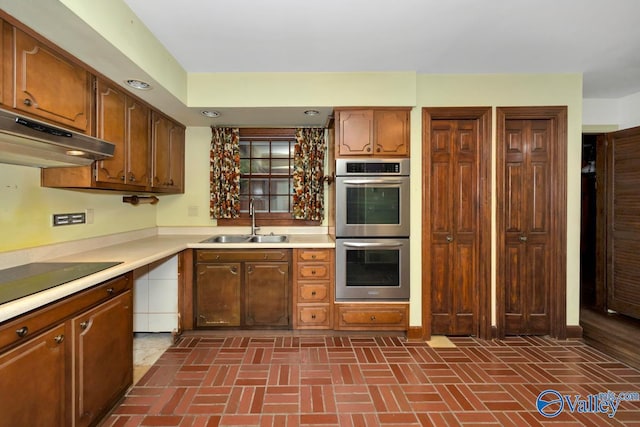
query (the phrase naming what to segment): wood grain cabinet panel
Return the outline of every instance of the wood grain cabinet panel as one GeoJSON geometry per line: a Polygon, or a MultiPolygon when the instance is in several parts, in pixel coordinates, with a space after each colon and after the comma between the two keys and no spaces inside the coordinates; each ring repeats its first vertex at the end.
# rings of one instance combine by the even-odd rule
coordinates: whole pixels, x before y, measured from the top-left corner
{"type": "Polygon", "coordinates": [[[275,262],[252,262],[246,264],[245,273],[244,299],[245,307],[245,325],[249,327],[288,327],[290,323],[290,299],[289,263],[275,262]]]}
{"type": "MultiPolygon", "coordinates": [[[[13,49],[4,55],[14,55],[9,59],[13,66],[14,82],[10,105],[20,111],[67,127],[71,127],[85,133],[91,133],[91,90],[92,76],[88,71],[57,50],[39,41],[13,26],[13,49]]],[[[5,92],[5,103],[8,96],[5,92]]]]}
{"type": "Polygon", "coordinates": [[[154,191],[172,193],[180,193],[184,192],[184,170],[185,130],[183,126],[176,123],[154,111],[152,114],[152,178],[151,185],[154,191]]]}
{"type": "Polygon", "coordinates": [[[398,107],[396,108],[345,109],[341,108],[335,110],[336,120],[336,157],[366,156],[371,157],[408,157],[410,144],[410,108],[398,107]]]}
{"type": "Polygon", "coordinates": [[[293,287],[294,297],[294,315],[293,324],[295,329],[331,329],[333,325],[334,275],[334,249],[318,249],[294,249],[294,263],[295,279],[293,287]]]}
{"type": "Polygon", "coordinates": [[[96,425],[132,383],[133,357],[131,272],[113,279],[27,314],[0,324],[0,412],[0,426],[83,426],[96,425]]]}
{"type": "Polygon", "coordinates": [[[336,329],[343,330],[399,330],[406,331],[408,328],[408,304],[397,304],[391,303],[387,304],[365,303],[342,303],[336,305],[336,329]]]}
{"type": "Polygon", "coordinates": [[[65,426],[70,424],[66,421],[70,405],[66,397],[72,389],[65,379],[65,372],[70,362],[65,341],[67,336],[65,324],[62,323],[4,354],[0,354],[0,417],[0,427],[31,426],[65,426]]]}

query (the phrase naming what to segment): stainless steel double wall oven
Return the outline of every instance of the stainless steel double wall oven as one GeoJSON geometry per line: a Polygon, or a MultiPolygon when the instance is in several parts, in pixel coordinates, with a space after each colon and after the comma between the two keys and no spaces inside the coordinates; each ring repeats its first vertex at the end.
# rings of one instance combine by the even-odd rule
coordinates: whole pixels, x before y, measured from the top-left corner
{"type": "Polygon", "coordinates": [[[410,182],[409,173],[410,159],[373,159],[336,159],[336,299],[344,301],[355,300],[383,300],[396,301],[409,299],[409,259],[410,209],[409,202],[410,182]]]}

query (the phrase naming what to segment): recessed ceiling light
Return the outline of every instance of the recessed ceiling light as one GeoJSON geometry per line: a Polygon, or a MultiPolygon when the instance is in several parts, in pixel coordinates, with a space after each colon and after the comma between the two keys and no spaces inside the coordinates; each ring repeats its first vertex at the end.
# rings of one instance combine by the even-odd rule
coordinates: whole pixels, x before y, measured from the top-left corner
{"type": "Polygon", "coordinates": [[[142,90],[148,90],[152,89],[152,86],[148,83],[140,80],[134,79],[130,79],[125,81],[126,84],[131,87],[135,89],[142,90]]]}
{"type": "Polygon", "coordinates": [[[205,111],[201,111],[201,113],[202,115],[207,117],[214,118],[220,117],[221,114],[219,112],[210,110],[203,110],[205,111]]]}
{"type": "Polygon", "coordinates": [[[310,116],[315,116],[320,114],[321,113],[317,110],[306,110],[305,109],[304,114],[310,116]]]}

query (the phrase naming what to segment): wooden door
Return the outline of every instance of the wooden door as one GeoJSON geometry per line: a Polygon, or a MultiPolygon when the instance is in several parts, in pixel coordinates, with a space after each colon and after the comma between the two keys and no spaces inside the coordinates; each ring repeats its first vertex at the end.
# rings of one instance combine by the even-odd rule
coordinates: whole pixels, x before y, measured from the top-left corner
{"type": "Polygon", "coordinates": [[[75,390],[74,418],[76,427],[94,425],[107,412],[132,383],[133,377],[133,347],[132,306],[132,292],[128,290],[122,294],[73,319],[74,352],[75,356],[74,372],[75,390]]]}
{"type": "Polygon", "coordinates": [[[91,103],[91,75],[82,67],[74,63],[57,51],[41,43],[37,40],[14,27],[14,74],[15,81],[13,107],[23,111],[63,125],[75,128],[88,134],[91,127],[90,107],[91,103]]]}
{"type": "Polygon", "coordinates": [[[374,155],[383,157],[402,156],[407,157],[409,154],[409,116],[410,110],[374,110],[374,155]]]}
{"type": "Polygon", "coordinates": [[[70,425],[66,420],[66,413],[70,408],[65,380],[65,369],[67,357],[65,338],[65,325],[60,325],[44,333],[6,353],[0,357],[0,427],[28,426],[33,427],[49,427],[70,425]]]}
{"type": "MultiPolygon", "coordinates": [[[[150,109],[145,105],[131,98],[128,98],[126,112],[126,124],[127,128],[126,132],[128,145],[126,162],[127,170],[125,180],[128,185],[144,187],[151,185],[150,174],[150,109]]],[[[174,161],[180,163],[184,156],[174,161]]]]}
{"type": "Polygon", "coordinates": [[[125,184],[126,143],[126,113],[127,97],[123,90],[115,87],[99,79],[96,84],[97,110],[96,118],[97,132],[97,137],[103,139],[116,145],[113,157],[106,159],[97,162],[96,181],[119,184],[125,184]]]}
{"type": "Polygon", "coordinates": [[[423,339],[430,339],[431,334],[464,335],[475,335],[486,339],[491,337],[490,231],[491,227],[490,203],[491,125],[491,107],[444,107],[423,109],[423,185],[424,189],[422,227],[423,279],[422,287],[423,339]]]}
{"type": "Polygon", "coordinates": [[[244,295],[245,309],[245,325],[249,327],[281,327],[288,328],[290,324],[291,305],[290,300],[289,262],[271,262],[267,263],[253,262],[246,262],[245,267],[245,291],[244,295]]]}
{"type": "Polygon", "coordinates": [[[606,135],[605,193],[606,249],[606,272],[607,308],[632,317],[640,319],[640,150],[640,126],[606,135]]]}
{"type": "Polygon", "coordinates": [[[241,322],[241,263],[196,264],[196,327],[240,326],[241,322]]]}
{"type": "Polygon", "coordinates": [[[431,325],[433,334],[458,335],[476,335],[478,331],[477,313],[478,309],[477,290],[478,264],[477,236],[478,226],[478,168],[480,154],[477,122],[473,120],[451,120],[443,119],[431,121],[431,182],[430,186],[431,208],[431,291],[431,325]]]}
{"type": "Polygon", "coordinates": [[[498,274],[497,283],[498,335],[551,335],[563,339],[566,335],[566,133],[566,107],[498,108],[498,192],[497,215],[498,236],[497,265],[498,274]]]}
{"type": "Polygon", "coordinates": [[[551,136],[549,120],[522,120],[515,119],[506,121],[505,128],[505,195],[504,228],[505,238],[505,280],[504,284],[505,296],[505,334],[547,334],[550,326],[549,310],[550,286],[549,266],[551,253],[549,244],[550,236],[550,150],[551,136]]]}

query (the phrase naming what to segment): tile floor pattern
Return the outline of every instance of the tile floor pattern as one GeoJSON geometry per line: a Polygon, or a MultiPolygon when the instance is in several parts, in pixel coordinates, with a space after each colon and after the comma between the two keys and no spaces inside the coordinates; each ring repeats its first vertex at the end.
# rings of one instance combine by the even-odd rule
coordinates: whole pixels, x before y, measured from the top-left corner
{"type": "Polygon", "coordinates": [[[640,372],[609,357],[577,340],[557,341],[542,337],[520,337],[488,341],[471,338],[450,338],[456,347],[434,348],[423,342],[414,343],[398,337],[348,336],[249,336],[217,337],[202,334],[182,337],[158,359],[104,422],[103,426],[316,426],[516,426],[604,426],[640,426],[640,402],[622,402],[614,418],[601,414],[572,414],[566,409],[554,418],[544,418],[535,409],[536,396],[545,389],[554,389],[564,394],[585,396],[611,390],[615,392],[640,392],[640,372]]]}

